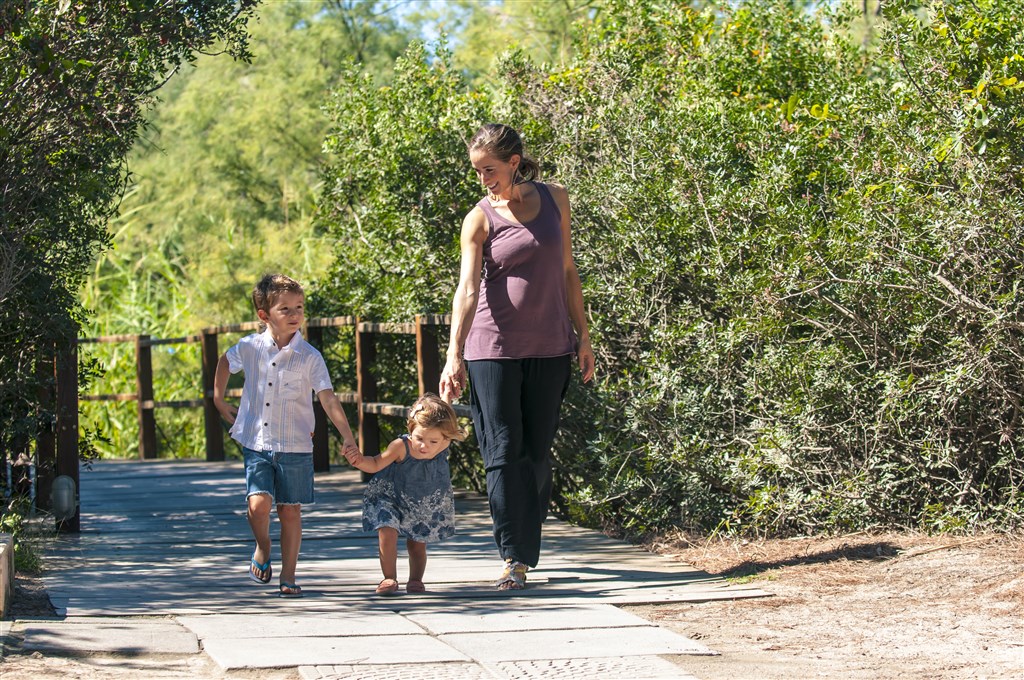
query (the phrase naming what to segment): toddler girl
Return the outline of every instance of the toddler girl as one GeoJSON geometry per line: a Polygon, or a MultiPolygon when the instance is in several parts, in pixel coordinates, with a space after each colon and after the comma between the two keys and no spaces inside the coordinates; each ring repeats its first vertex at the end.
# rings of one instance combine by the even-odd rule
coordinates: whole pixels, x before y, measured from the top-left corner
{"type": "Polygon", "coordinates": [[[467,435],[459,425],[454,409],[435,394],[425,394],[412,407],[407,423],[409,433],[392,441],[384,452],[377,456],[366,457],[356,450],[345,450],[345,456],[352,465],[365,472],[374,474],[364,491],[363,530],[378,532],[380,563],[384,578],[375,589],[377,595],[395,595],[399,589],[397,578],[397,542],[399,533],[405,537],[410,565],[406,593],[425,593],[423,579],[427,558],[425,544],[442,540],[454,535],[454,498],[448,462],[448,447],[451,440],[463,441],[467,435]]]}

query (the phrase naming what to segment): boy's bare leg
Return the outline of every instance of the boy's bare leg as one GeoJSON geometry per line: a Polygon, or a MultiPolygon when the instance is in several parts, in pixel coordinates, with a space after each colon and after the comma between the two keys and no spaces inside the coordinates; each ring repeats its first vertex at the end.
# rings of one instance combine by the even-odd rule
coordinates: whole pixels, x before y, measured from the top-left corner
{"type": "Polygon", "coordinates": [[[253,557],[258,563],[263,564],[269,561],[271,553],[271,542],[269,529],[270,523],[270,512],[272,504],[271,496],[267,494],[256,494],[248,497],[247,502],[248,509],[247,518],[256,543],[256,547],[253,557]]]}
{"type": "Polygon", "coordinates": [[[378,529],[379,557],[382,573],[385,579],[392,579],[397,581],[397,544],[398,532],[394,528],[386,527],[378,529]]]}
{"type": "Polygon", "coordinates": [[[288,505],[280,504],[276,507],[280,524],[280,540],[281,564],[280,581],[294,584],[296,568],[301,542],[302,533],[301,514],[301,505],[288,505]]]}

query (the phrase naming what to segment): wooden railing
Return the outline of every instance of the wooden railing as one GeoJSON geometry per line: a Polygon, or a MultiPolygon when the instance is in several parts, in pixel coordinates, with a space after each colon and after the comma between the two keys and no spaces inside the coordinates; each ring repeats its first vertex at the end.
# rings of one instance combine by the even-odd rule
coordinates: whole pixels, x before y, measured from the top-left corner
{"type": "MultiPolygon", "coordinates": [[[[257,321],[203,329],[200,334],[173,338],[153,338],[147,335],[121,335],[78,339],[79,345],[94,343],[134,343],[136,362],[136,392],[115,394],[79,395],[81,401],[135,401],[137,405],[139,434],[139,457],[144,459],[158,458],[157,433],[155,413],[156,408],[203,408],[206,460],[221,461],[225,459],[221,417],[213,402],[214,375],[220,354],[219,335],[258,330],[257,321]],[[154,396],[152,348],[156,346],[190,344],[201,344],[202,395],[194,399],[171,401],[157,401],[154,396]]],[[[354,334],[357,385],[355,391],[335,392],[343,403],[356,404],[357,422],[352,424],[357,429],[360,449],[366,452],[379,452],[380,438],[379,416],[406,417],[409,406],[379,402],[374,366],[376,361],[377,336],[384,334],[415,335],[418,393],[436,392],[440,376],[439,330],[449,325],[450,317],[443,315],[417,315],[413,323],[377,323],[362,321],[353,316],[308,319],[303,334],[310,343],[322,351],[324,328],[350,327],[354,334]]],[[[326,415],[318,401],[314,400],[316,423],[313,439],[315,471],[327,471],[330,466],[328,426],[326,415]]],[[[456,411],[463,416],[469,416],[468,406],[456,405],[456,411]]],[[[241,389],[228,390],[227,397],[239,397],[241,389]]]]}

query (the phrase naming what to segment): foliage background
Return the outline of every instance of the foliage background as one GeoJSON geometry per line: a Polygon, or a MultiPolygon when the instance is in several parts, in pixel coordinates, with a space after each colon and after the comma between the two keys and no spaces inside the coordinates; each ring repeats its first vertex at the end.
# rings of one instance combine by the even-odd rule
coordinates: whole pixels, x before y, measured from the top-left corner
{"type": "MultiPolygon", "coordinates": [[[[320,3],[265,3],[253,32],[254,63],[208,60],[172,79],[131,162],[135,175],[114,222],[108,222],[127,178],[123,161],[155,84],[214,36],[241,44],[236,23],[180,42],[160,24],[133,47],[152,69],[103,111],[128,115],[121,137],[55,102],[92,67],[48,57],[41,36],[55,8],[94,5],[52,2],[15,41],[10,14],[0,41],[35,76],[5,68],[3,90],[23,97],[11,111],[31,112],[28,84],[47,83],[51,114],[79,122],[83,146],[63,138],[22,157],[17,119],[6,118],[0,150],[36,164],[4,165],[6,187],[25,177],[43,178],[5,206],[3,244],[10,287],[1,289],[8,331],[30,324],[10,347],[37,347],[89,317],[88,333],[184,334],[204,325],[247,320],[246,290],[265,267],[287,269],[310,281],[310,315],[354,315],[385,321],[448,310],[457,272],[459,224],[480,194],[465,157],[464,140],[485,120],[501,120],[518,126],[549,179],[566,184],[574,205],[574,243],[599,360],[599,378],[593,387],[572,386],[556,450],[559,510],[579,521],[638,533],[678,528],[771,534],[896,527],[944,531],[1019,527],[1022,515],[1020,274],[1022,261],[1021,104],[1024,55],[1020,0],[963,2],[893,0],[866,15],[841,3],[573,0],[550,12],[525,11],[522,3],[458,3],[434,19],[455,35],[404,48],[416,31],[374,1],[340,0],[320,3]],[[83,299],[95,313],[85,316],[73,294],[95,262],[83,299]],[[23,261],[37,278],[16,278],[23,261]]],[[[29,438],[47,418],[14,380],[35,372],[31,349],[2,355],[4,423],[29,438]]],[[[381,347],[383,397],[401,404],[412,398],[411,354],[398,338],[381,347]]],[[[188,349],[163,356],[168,377],[157,399],[187,398],[198,389],[188,349]]],[[[201,427],[183,416],[161,422],[169,455],[200,455],[201,427]]],[[[133,414],[91,420],[113,442],[107,454],[123,456],[133,414]]],[[[136,11],[164,4],[138,1],[108,26],[118,40],[135,30],[136,11]]],[[[461,447],[457,464],[461,482],[480,484],[472,447],[461,447]]],[[[329,355],[342,385],[351,378],[351,351],[342,341],[329,355]]],[[[110,386],[130,375],[123,355],[104,359],[110,386]]]]}
{"type": "MultiPolygon", "coordinates": [[[[0,2],[0,393],[0,449],[8,460],[33,456],[35,442],[52,436],[55,420],[53,401],[55,350],[71,345],[87,315],[77,293],[97,254],[110,243],[106,224],[116,210],[128,176],[124,164],[156,89],[181,64],[194,60],[201,50],[220,49],[243,59],[247,56],[245,27],[251,3],[226,3],[215,0],[191,0],[171,3],[152,0],[97,0],[93,2],[57,1],[0,2]]],[[[17,533],[23,513],[21,499],[14,495],[0,515],[0,525],[17,533]]],[[[94,453],[95,435],[87,426],[81,436],[80,453],[87,458],[94,453]]],[[[38,460],[37,476],[53,479],[53,460],[38,460]]],[[[23,565],[22,543],[16,544],[16,556],[23,565]]],[[[81,374],[86,381],[92,372],[87,365],[81,374]]]]}
{"type": "MultiPolygon", "coordinates": [[[[264,2],[250,27],[250,60],[233,60],[202,54],[167,83],[129,157],[130,185],[112,225],[112,247],[101,254],[81,293],[85,304],[95,310],[84,332],[90,336],[144,333],[163,338],[193,334],[206,327],[253,320],[250,297],[253,284],[266,271],[283,271],[310,285],[327,270],[332,250],[329,239],[313,222],[328,119],[320,110],[346,64],[359,58],[362,72],[382,78],[410,39],[392,14],[376,15],[373,2],[264,2]]],[[[153,349],[156,400],[189,400],[201,396],[199,345],[164,345],[153,349]]],[[[96,444],[99,454],[113,458],[139,455],[135,403],[85,402],[82,417],[107,439],[96,444]]],[[[161,456],[205,457],[204,425],[200,409],[156,409],[158,448],[161,456]]],[[[105,378],[93,388],[96,393],[135,392],[134,347],[130,343],[83,346],[85,353],[105,369],[105,378]]],[[[220,338],[222,352],[241,336],[226,334],[220,338]]],[[[226,451],[238,452],[228,437],[226,451]]]]}
{"type": "Polygon", "coordinates": [[[457,266],[457,224],[478,196],[457,146],[478,124],[491,117],[517,126],[552,178],[567,185],[574,200],[575,257],[583,274],[601,375],[596,387],[572,390],[557,448],[562,510],[583,521],[639,532],[677,527],[779,534],[905,526],[941,531],[1019,525],[1022,510],[1020,300],[1021,234],[1021,33],[1014,3],[886,3],[870,37],[840,8],[817,12],[785,2],[681,4],[614,0],[580,28],[571,64],[539,66],[521,52],[505,56],[498,84],[476,108],[466,108],[460,88],[448,85],[452,63],[407,52],[392,91],[362,94],[359,105],[338,108],[328,145],[338,160],[327,176],[325,204],[337,208],[326,218],[339,244],[366,241],[369,252],[346,246],[324,286],[342,309],[386,317],[447,308],[457,266]],[[434,240],[434,214],[449,228],[434,240]],[[364,162],[353,168],[352,147],[364,162]]]}

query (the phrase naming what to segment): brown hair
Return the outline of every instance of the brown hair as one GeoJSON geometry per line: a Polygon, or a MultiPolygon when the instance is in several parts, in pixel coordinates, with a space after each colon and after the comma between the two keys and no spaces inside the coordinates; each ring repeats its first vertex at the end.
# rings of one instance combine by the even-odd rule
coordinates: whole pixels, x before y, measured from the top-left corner
{"type": "Polygon", "coordinates": [[[257,311],[262,310],[268,313],[279,295],[285,292],[304,294],[301,284],[287,276],[280,274],[265,274],[252,290],[252,300],[254,307],[257,311]]]}
{"type": "Polygon", "coordinates": [[[427,393],[420,397],[411,408],[407,423],[408,430],[411,434],[416,427],[439,430],[444,437],[451,440],[462,441],[468,436],[466,431],[459,425],[456,414],[452,407],[437,395],[432,393],[427,393]]]}
{"type": "Polygon", "coordinates": [[[512,155],[519,155],[521,159],[517,171],[524,181],[531,181],[539,177],[540,171],[538,163],[532,158],[526,155],[521,137],[517,131],[508,125],[496,123],[487,123],[480,127],[467,145],[470,152],[479,150],[492,155],[503,162],[508,162],[512,155]]]}

